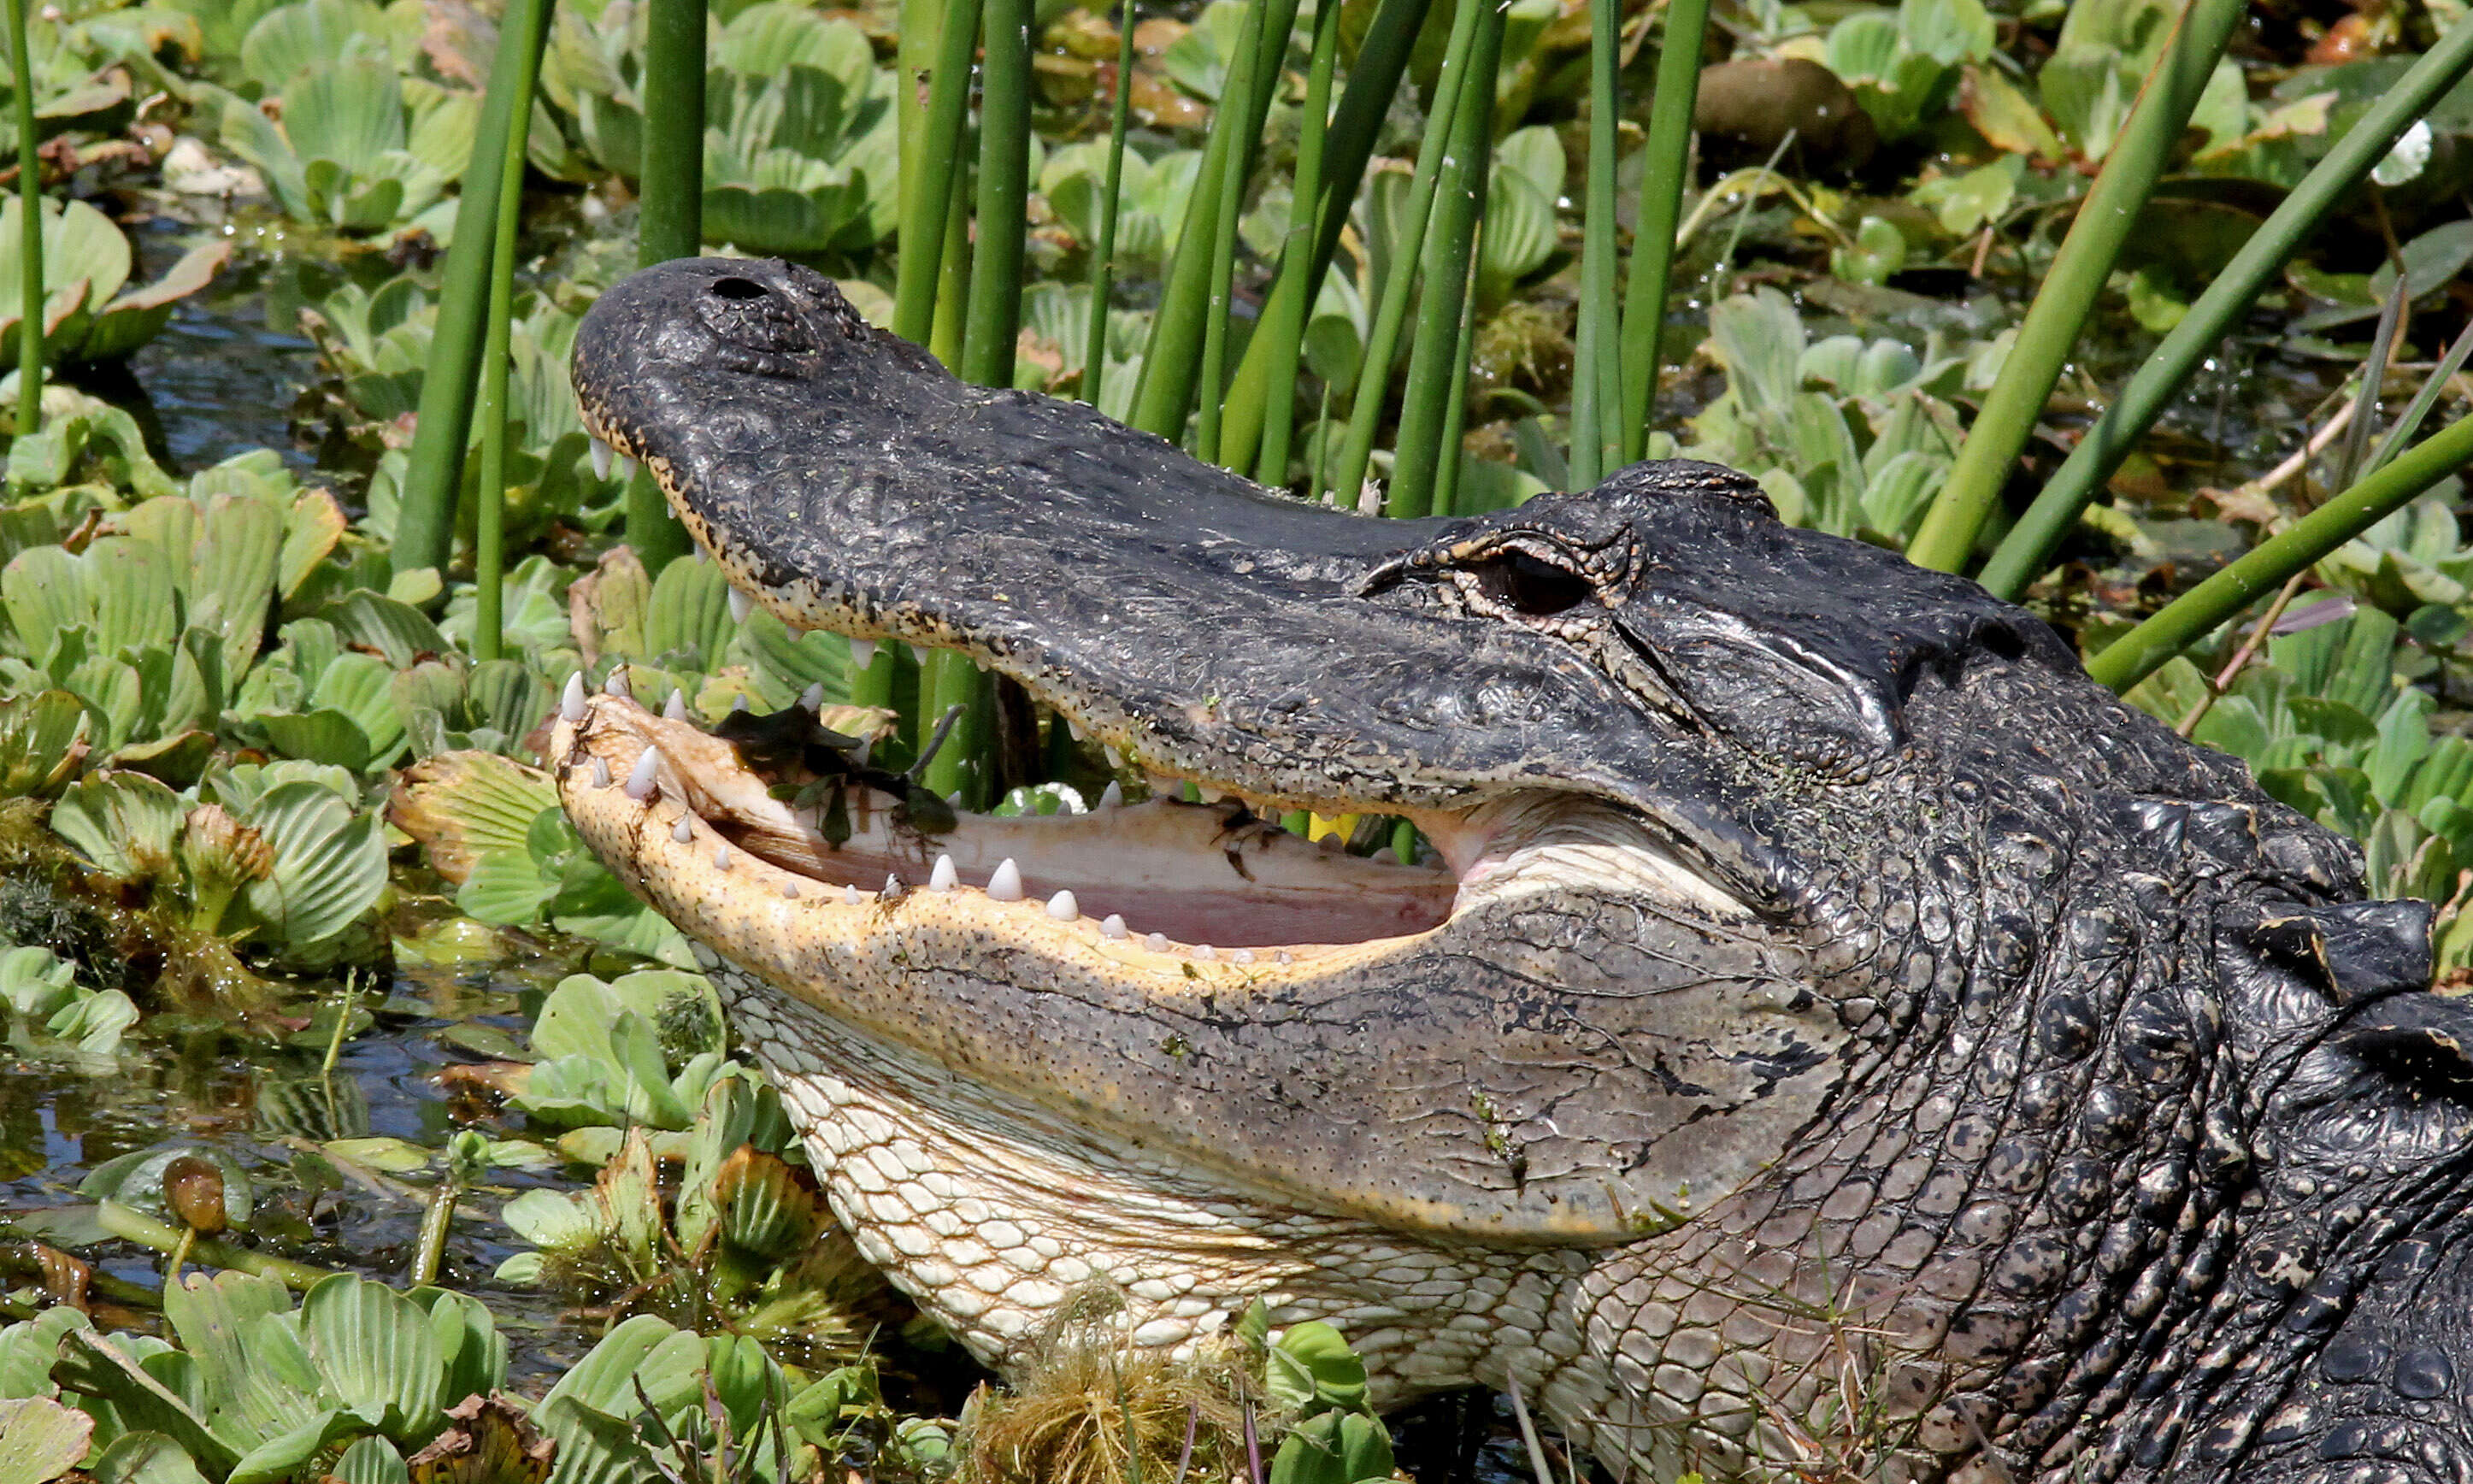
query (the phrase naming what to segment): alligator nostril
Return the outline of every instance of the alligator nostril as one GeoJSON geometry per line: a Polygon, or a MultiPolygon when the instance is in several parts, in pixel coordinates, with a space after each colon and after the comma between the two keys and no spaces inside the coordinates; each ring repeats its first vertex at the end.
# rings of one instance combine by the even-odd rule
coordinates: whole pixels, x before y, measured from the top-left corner
{"type": "Polygon", "coordinates": [[[769,291],[754,281],[734,275],[718,279],[711,286],[711,292],[721,298],[735,301],[749,301],[766,297],[769,291]]]}

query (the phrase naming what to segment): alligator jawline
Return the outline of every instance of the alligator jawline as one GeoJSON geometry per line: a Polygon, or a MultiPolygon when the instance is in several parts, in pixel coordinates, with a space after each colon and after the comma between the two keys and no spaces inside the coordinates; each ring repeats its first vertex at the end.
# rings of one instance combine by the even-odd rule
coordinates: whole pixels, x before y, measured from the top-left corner
{"type": "Polygon", "coordinates": [[[1748,910],[1663,848],[1625,812],[1585,796],[1531,792],[1496,800],[1461,814],[1423,811],[1414,818],[1444,853],[1442,864],[1401,864],[1351,855],[1221,807],[1160,801],[1047,816],[959,815],[955,829],[928,836],[901,826],[890,798],[860,787],[846,797],[850,839],[828,842],[815,807],[795,807],[726,740],[622,699],[592,697],[584,720],[569,719],[557,751],[571,768],[597,769],[605,838],[620,831],[639,842],[636,887],[661,898],[754,891],[830,908],[876,909],[922,888],[948,898],[954,908],[994,915],[991,928],[1042,922],[1122,952],[1286,963],[1415,938],[1443,926],[1474,904],[1527,892],[1577,887],[1664,897],[1707,917],[1741,918],[1748,910]],[[638,770],[648,747],[655,754],[645,794],[638,770]],[[999,886],[994,879],[1010,860],[1019,880],[999,886]]]}

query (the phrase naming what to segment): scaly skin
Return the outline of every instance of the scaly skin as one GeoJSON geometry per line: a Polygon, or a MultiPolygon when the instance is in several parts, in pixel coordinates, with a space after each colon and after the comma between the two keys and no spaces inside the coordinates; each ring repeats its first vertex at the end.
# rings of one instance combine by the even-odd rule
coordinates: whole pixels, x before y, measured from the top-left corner
{"type": "MultiPolygon", "coordinates": [[[[1747,480],[1707,465],[1637,466],[1596,490],[1465,521],[1378,522],[1295,506],[1066,404],[965,387],[854,316],[823,279],[775,263],[667,263],[609,293],[579,332],[574,371],[588,424],[647,464],[731,580],[791,623],[963,649],[1147,771],[1201,778],[1266,806],[1405,812],[1441,845],[1460,886],[1448,918],[1292,943],[1263,908],[1306,848],[1285,836],[1245,842],[1245,882],[1216,863],[1215,817],[1148,804],[1140,828],[1197,840],[1197,901],[1226,904],[1223,950],[1142,939],[1141,908],[1181,886],[1066,873],[1064,844],[1134,829],[1132,813],[1044,823],[1025,901],[924,889],[925,862],[988,827],[781,852],[813,833],[715,740],[617,699],[573,697],[553,741],[562,798],[595,851],[700,944],[741,1032],[783,1082],[836,1210],[868,1254],[981,1355],[1000,1365],[1072,1286],[1102,1274],[1126,1289],[1139,1343],[1187,1344],[1263,1295],[1281,1319],[1333,1318],[1366,1353],[1386,1401],[1473,1381],[1518,1386],[1605,1461],[1755,1477],[1831,1468],[1878,1478],[2358,1481],[2473,1479],[2463,1225],[2473,1014],[2430,992],[2426,904],[2363,902],[2354,850],[2087,682],[2058,639],[2026,614],[1870,548],[1781,527],[1747,480]],[[1041,910],[1061,884],[1081,910],[1041,910]]],[[[1340,864],[1366,900],[1423,900],[1421,868],[1340,864]]]]}

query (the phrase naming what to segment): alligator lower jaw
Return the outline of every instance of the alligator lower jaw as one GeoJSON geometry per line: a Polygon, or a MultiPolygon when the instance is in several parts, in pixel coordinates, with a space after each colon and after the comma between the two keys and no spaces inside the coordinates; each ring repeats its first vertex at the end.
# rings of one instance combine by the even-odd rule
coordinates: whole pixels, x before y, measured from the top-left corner
{"type": "Polygon", "coordinates": [[[1359,858],[1217,807],[1157,801],[1038,818],[963,814],[955,830],[929,838],[895,826],[891,800],[857,789],[849,804],[851,838],[828,843],[815,813],[780,801],[730,742],[616,697],[595,696],[555,728],[551,748],[567,814],[607,862],[691,937],[729,953],[748,925],[724,922],[757,901],[804,919],[795,937],[852,941],[887,924],[889,912],[1054,957],[1247,974],[1287,964],[1315,973],[1366,950],[1395,948],[1440,929],[1477,901],[1576,885],[1669,894],[1705,916],[1743,917],[1745,909],[1642,838],[1605,839],[1614,811],[1588,800],[1521,796],[1458,814],[1418,813],[1416,822],[1441,848],[1449,866],[1359,858]]]}

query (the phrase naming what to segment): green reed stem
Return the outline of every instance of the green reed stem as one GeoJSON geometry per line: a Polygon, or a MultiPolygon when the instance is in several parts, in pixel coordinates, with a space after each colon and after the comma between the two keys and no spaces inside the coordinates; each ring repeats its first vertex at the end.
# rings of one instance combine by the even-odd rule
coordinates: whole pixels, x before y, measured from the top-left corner
{"type": "MultiPolygon", "coordinates": [[[[1337,0],[1318,0],[1288,224],[1272,292],[1254,340],[1266,346],[1258,394],[1250,399],[1261,409],[1260,453],[1254,472],[1258,482],[1277,487],[1286,484],[1295,416],[1295,388],[1305,329],[1310,318],[1313,297],[1304,290],[1302,268],[1313,251],[1323,189],[1331,94],[1335,65],[1340,7],[1337,0]],[[1290,291],[1291,264],[1299,269],[1290,291]]],[[[1240,364],[1238,380],[1225,399],[1226,419],[1242,426],[1238,412],[1249,389],[1240,364]]],[[[1233,468],[1242,462],[1243,451],[1235,445],[1253,441],[1236,435],[1223,422],[1221,450],[1233,468]]]]}
{"type": "Polygon", "coordinates": [[[2473,355],[2473,322],[2468,323],[2430,373],[2415,395],[2384,437],[2360,472],[2372,473],[2391,460],[2395,453],[2408,443],[2431,410],[2437,405],[2448,384],[2473,355]]]}
{"type": "Polygon", "coordinates": [[[1473,264],[1461,297],[1459,317],[1451,362],[1452,375],[1445,404],[1445,416],[1437,444],[1439,459],[1435,473],[1432,513],[1440,515],[1463,514],[1458,492],[1468,393],[1477,311],[1476,268],[1473,264]]]}
{"type": "Polygon", "coordinates": [[[1091,310],[1081,388],[1081,398],[1094,408],[1099,403],[1108,345],[1109,306],[1113,296],[1116,242],[1121,201],[1122,167],[1129,125],[1129,108],[1138,11],[1132,0],[1121,5],[1116,84],[1111,104],[1109,146],[1097,234],[1091,268],[1091,310]]]}
{"type": "Polygon", "coordinates": [[[14,126],[18,135],[19,199],[21,206],[19,358],[20,384],[15,428],[17,436],[29,436],[39,430],[46,303],[42,234],[42,190],[34,105],[34,81],[25,0],[7,0],[6,17],[12,70],[14,126]]]}
{"type": "Polygon", "coordinates": [[[2213,575],[2103,650],[2087,665],[2091,676],[2117,692],[2125,691],[2222,623],[2448,476],[2473,463],[2473,417],[2462,418],[2213,575]]]}
{"type": "Polygon", "coordinates": [[[1709,9],[1708,0],[1673,0],[1666,12],[1664,44],[1658,59],[1645,150],[1645,172],[1642,186],[1621,324],[1620,377],[1621,388],[1620,443],[1624,463],[1645,458],[1659,381],[1661,342],[1685,182],[1689,170],[1693,118],[1709,9]]]}
{"type": "MultiPolygon", "coordinates": [[[[934,61],[927,69],[928,100],[916,114],[917,128],[902,133],[894,333],[924,346],[935,328],[938,302],[952,276],[948,266],[956,253],[948,236],[964,217],[964,154],[971,78],[980,24],[981,0],[904,0],[904,80],[913,78],[911,27],[926,25],[916,50],[932,53],[934,61]]],[[[906,81],[902,92],[909,94],[916,84],[906,81]]],[[[899,122],[910,124],[914,115],[905,114],[899,122]]]]}
{"type": "Polygon", "coordinates": [[[948,367],[959,367],[965,341],[973,255],[970,233],[971,194],[969,170],[953,169],[947,202],[947,215],[942,233],[930,327],[924,343],[935,358],[948,367]]]}
{"type": "Polygon", "coordinates": [[[2142,87],[2133,110],[2084,200],[2020,328],[2016,341],[1961,445],[1953,468],[1907,553],[1916,564],[1955,572],[1965,563],[2048,400],[2078,335],[2089,319],[2123,246],[2245,7],[2237,0],[2192,0],[2142,87]]]}
{"type": "MultiPolygon", "coordinates": [[[[503,658],[503,522],[506,491],[507,409],[514,272],[527,130],[509,128],[499,142],[503,153],[498,203],[492,220],[490,289],[481,369],[479,461],[474,548],[476,616],[473,651],[476,661],[503,658]]],[[[510,9],[506,39],[520,57],[538,59],[541,51],[530,28],[545,29],[550,0],[521,0],[510,9]]],[[[529,121],[535,70],[525,67],[508,81],[518,101],[509,117],[529,121]]],[[[660,515],[671,527],[678,525],[663,509],[660,515]]],[[[637,479],[650,484],[649,476],[639,471],[637,479]]]]}
{"type": "MultiPolygon", "coordinates": [[[[643,122],[638,244],[639,267],[701,251],[707,26],[707,0],[648,0],[643,84],[643,122]]],[[[649,471],[640,468],[629,479],[624,511],[626,539],[649,574],[689,551],[691,542],[649,471]]],[[[528,91],[519,115],[529,123],[530,102],[528,91]]],[[[522,157],[519,150],[511,156],[519,174],[522,157]]]]}
{"type": "MultiPolygon", "coordinates": [[[[276,1279],[292,1288],[304,1289],[341,1270],[316,1267],[216,1240],[196,1238],[188,1246],[185,1259],[202,1266],[215,1266],[276,1279]]],[[[97,1224],[114,1236],[168,1254],[179,1248],[190,1229],[177,1228],[121,1202],[106,1199],[98,1202],[94,1214],[97,1224]]]]}
{"type": "Polygon", "coordinates": [[[1621,18],[1616,4],[1592,4],[1591,14],[1589,150],[1585,165],[1583,242],[1573,348],[1573,392],[1568,466],[1576,488],[1594,487],[1604,475],[1610,455],[1619,456],[1621,440],[1617,428],[1621,398],[1619,351],[1621,338],[1616,289],[1616,157],[1621,99],[1618,79],[1621,18]]]}
{"type": "MultiPolygon", "coordinates": [[[[1409,518],[1451,510],[1448,491],[1437,501],[1437,489],[1455,483],[1456,446],[1444,441],[1450,419],[1450,390],[1460,369],[1455,360],[1488,183],[1496,93],[1504,12],[1494,4],[1478,4],[1479,24],[1464,63],[1467,77],[1448,130],[1452,136],[1436,189],[1434,213],[1424,235],[1418,318],[1395,442],[1394,465],[1387,507],[1393,515],[1409,518]]],[[[1405,246],[1394,272],[1405,276],[1409,271],[1405,246]]]]}
{"type": "MultiPolygon", "coordinates": [[[[1230,298],[1238,230],[1248,173],[1242,162],[1251,151],[1232,149],[1219,174],[1205,304],[1200,371],[1200,395],[1195,452],[1205,462],[1218,462],[1220,422],[1224,396],[1230,298]]],[[[1256,74],[1263,64],[1264,0],[1254,0],[1246,6],[1236,45],[1236,55],[1222,93],[1224,110],[1229,101],[1253,97],[1256,74]]]]}
{"type": "Polygon", "coordinates": [[[2251,236],[2130,378],[1995,551],[1979,579],[1989,591],[2012,598],[2042,571],[2083,510],[2153,423],[2192,372],[2304,241],[2387,154],[2398,136],[2473,68],[2473,19],[2460,21],[2355,123],[2251,236]]]}
{"type": "MultiPolygon", "coordinates": [[[[1251,172],[1268,105],[1281,76],[1277,62],[1294,22],[1298,0],[1249,0],[1248,46],[1240,44],[1216,109],[1146,348],[1131,421],[1133,426],[1173,439],[1180,439],[1201,377],[1201,357],[1210,321],[1209,306],[1228,178],[1233,171],[1239,197],[1251,172]]],[[[1224,388],[1212,386],[1211,395],[1224,397],[1224,388]]]]}
{"type": "Polygon", "coordinates": [[[1416,275],[1415,246],[1425,241],[1448,143],[1456,132],[1449,121],[1456,121],[1481,15],[1493,9],[1486,4],[1467,4],[1455,15],[1429,119],[1437,121],[1423,139],[1412,178],[1407,213],[1398,239],[1401,245],[1389,271],[1358,371],[1347,435],[1333,485],[1346,502],[1356,502],[1363,484],[1383,406],[1384,395],[1416,275]]]}
{"type": "MultiPolygon", "coordinates": [[[[423,375],[415,435],[400,493],[392,562],[397,574],[425,567],[443,570],[451,556],[455,511],[470,432],[481,358],[507,132],[519,120],[528,134],[531,88],[519,107],[515,96],[516,76],[537,74],[541,45],[537,42],[528,55],[523,47],[498,46],[459,194],[453,238],[445,256],[430,354],[423,375]]],[[[501,37],[516,35],[520,21],[511,12],[502,25],[501,37]]],[[[539,3],[545,14],[548,0],[522,0],[525,5],[539,3]]],[[[543,43],[548,33],[545,22],[538,32],[543,43]]]]}
{"type": "Polygon", "coordinates": [[[1011,386],[1019,334],[1026,229],[1027,176],[1030,149],[1031,0],[986,0],[981,124],[972,268],[960,373],[965,379],[998,388],[1011,386]]]}
{"type": "MultiPolygon", "coordinates": [[[[1381,0],[1352,66],[1348,84],[1328,127],[1318,197],[1312,198],[1314,231],[1309,258],[1283,257],[1262,318],[1267,325],[1293,314],[1308,323],[1392,101],[1399,86],[1431,0],[1381,0]]],[[[1222,452],[1235,466],[1264,437],[1269,410],[1281,396],[1294,397],[1295,352],[1273,338],[1258,333],[1248,344],[1224,402],[1221,436],[1222,452]]],[[[1304,210],[1309,200],[1299,188],[1297,209],[1304,210]]],[[[1261,473],[1257,477],[1279,483],[1281,472],[1261,473]]]]}

